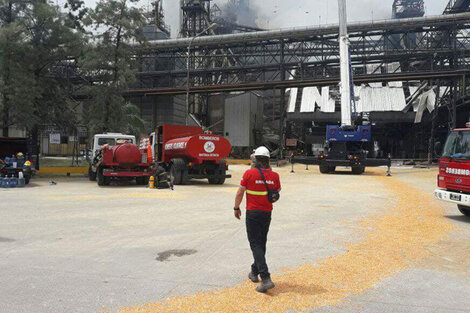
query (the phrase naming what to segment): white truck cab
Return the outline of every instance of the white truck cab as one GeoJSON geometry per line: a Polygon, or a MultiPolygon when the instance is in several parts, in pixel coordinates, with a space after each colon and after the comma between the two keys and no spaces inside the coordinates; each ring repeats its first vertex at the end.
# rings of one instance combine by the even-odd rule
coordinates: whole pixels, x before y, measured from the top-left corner
{"type": "Polygon", "coordinates": [[[107,133],[103,134],[96,134],[93,139],[92,156],[91,160],[93,160],[101,149],[102,146],[107,144],[111,147],[117,144],[116,143],[116,142],[121,141],[129,143],[136,144],[136,137],[131,135],[127,135],[120,133],[107,133]]]}

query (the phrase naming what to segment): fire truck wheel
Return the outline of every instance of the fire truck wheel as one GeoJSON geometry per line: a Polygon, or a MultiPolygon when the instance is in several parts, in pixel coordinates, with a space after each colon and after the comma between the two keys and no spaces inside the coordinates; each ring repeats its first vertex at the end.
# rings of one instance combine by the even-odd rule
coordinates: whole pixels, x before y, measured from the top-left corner
{"type": "Polygon", "coordinates": [[[470,217],[470,207],[465,206],[461,205],[458,205],[458,208],[460,212],[464,215],[468,217],[470,217]]]}
{"type": "Polygon", "coordinates": [[[174,159],[172,163],[170,170],[170,179],[173,185],[181,185],[185,183],[185,171],[184,169],[185,163],[183,159],[174,159]]]}
{"type": "Polygon", "coordinates": [[[364,173],[365,171],[365,167],[363,166],[356,166],[352,168],[352,173],[356,175],[360,175],[364,173]]]}
{"type": "MultiPolygon", "coordinates": [[[[222,178],[208,178],[209,184],[218,185],[222,185],[224,184],[226,179],[225,177],[220,177],[222,178]]],[[[224,174],[225,176],[225,173],[224,174]]]]}
{"type": "Polygon", "coordinates": [[[319,169],[320,169],[320,173],[325,174],[331,173],[330,172],[330,167],[326,164],[320,164],[319,169]]]}
{"type": "MultiPolygon", "coordinates": [[[[217,184],[222,185],[225,183],[226,177],[221,177],[223,178],[220,178],[217,184]]],[[[225,173],[224,174],[225,176],[225,173]]]]}
{"type": "Polygon", "coordinates": [[[90,165],[88,173],[89,179],[91,181],[96,181],[97,177],[96,172],[93,172],[91,165],[90,165]]]}
{"type": "Polygon", "coordinates": [[[110,181],[109,178],[105,177],[103,174],[103,169],[101,168],[99,168],[97,172],[97,182],[99,186],[105,186],[109,185],[110,181]]]}

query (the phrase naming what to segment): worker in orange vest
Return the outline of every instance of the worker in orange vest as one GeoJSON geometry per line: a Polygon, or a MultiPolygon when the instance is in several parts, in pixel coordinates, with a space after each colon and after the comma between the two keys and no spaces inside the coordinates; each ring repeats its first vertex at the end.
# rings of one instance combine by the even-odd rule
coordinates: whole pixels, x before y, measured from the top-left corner
{"type": "Polygon", "coordinates": [[[153,157],[152,148],[150,142],[150,140],[148,145],[147,152],[147,156],[148,164],[152,164],[153,162],[153,157]]]}
{"type": "Polygon", "coordinates": [[[261,277],[261,284],[255,289],[259,292],[264,293],[276,286],[272,282],[265,256],[267,239],[271,220],[271,213],[273,209],[273,203],[279,199],[279,193],[281,189],[281,185],[279,175],[273,171],[270,166],[270,151],[265,147],[260,147],[255,150],[254,155],[256,162],[255,168],[250,169],[245,172],[236,196],[235,201],[234,212],[235,218],[240,219],[242,214],[240,208],[245,192],[246,194],[246,225],[248,238],[253,255],[254,260],[248,278],[255,283],[259,281],[258,275],[261,277]]]}

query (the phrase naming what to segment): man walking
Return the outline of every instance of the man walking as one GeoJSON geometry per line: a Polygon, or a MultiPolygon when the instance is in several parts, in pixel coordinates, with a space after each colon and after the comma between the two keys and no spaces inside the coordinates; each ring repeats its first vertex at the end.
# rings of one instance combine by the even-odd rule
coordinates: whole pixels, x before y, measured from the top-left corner
{"type": "Polygon", "coordinates": [[[251,281],[255,282],[259,282],[260,275],[262,282],[255,290],[264,293],[276,286],[272,281],[265,258],[267,237],[270,225],[273,206],[268,195],[268,189],[280,192],[281,188],[280,180],[278,174],[272,171],[269,163],[270,157],[269,150],[265,147],[260,147],[255,150],[256,166],[245,172],[235,199],[234,214],[237,219],[240,219],[241,215],[240,205],[246,191],[246,225],[248,238],[254,259],[254,263],[251,267],[251,271],[248,276],[251,281]]]}

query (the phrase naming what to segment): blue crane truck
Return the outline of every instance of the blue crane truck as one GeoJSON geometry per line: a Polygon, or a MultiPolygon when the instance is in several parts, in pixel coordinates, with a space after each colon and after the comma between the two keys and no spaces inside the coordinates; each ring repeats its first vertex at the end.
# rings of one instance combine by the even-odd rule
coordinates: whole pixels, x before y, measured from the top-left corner
{"type": "Polygon", "coordinates": [[[326,141],[323,152],[318,156],[296,156],[291,159],[291,163],[297,163],[309,165],[319,165],[320,172],[324,174],[334,173],[337,167],[351,167],[353,174],[359,175],[364,173],[366,167],[370,167],[387,166],[390,170],[391,164],[391,159],[382,159],[368,158],[369,150],[372,144],[372,131],[371,126],[348,126],[328,125],[326,131],[326,141]]]}
{"type": "Polygon", "coordinates": [[[341,122],[342,126],[336,125],[328,125],[326,131],[326,143],[323,151],[318,157],[304,156],[299,156],[291,158],[291,163],[312,164],[319,165],[321,173],[325,174],[335,172],[337,166],[351,167],[353,173],[359,175],[364,173],[366,167],[375,166],[388,166],[390,174],[391,161],[390,156],[385,160],[367,158],[369,148],[372,143],[372,131],[371,126],[361,125],[355,125],[352,117],[357,117],[354,92],[353,75],[349,50],[349,42],[347,28],[346,0],[338,0],[339,14],[339,35],[340,69],[341,82],[340,86],[341,102],[341,122]]]}

